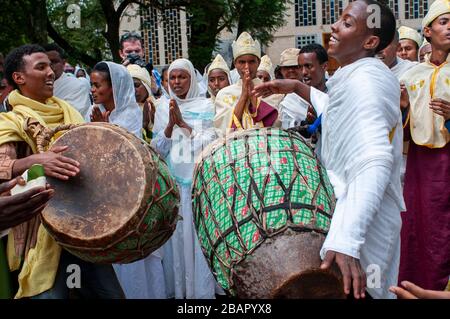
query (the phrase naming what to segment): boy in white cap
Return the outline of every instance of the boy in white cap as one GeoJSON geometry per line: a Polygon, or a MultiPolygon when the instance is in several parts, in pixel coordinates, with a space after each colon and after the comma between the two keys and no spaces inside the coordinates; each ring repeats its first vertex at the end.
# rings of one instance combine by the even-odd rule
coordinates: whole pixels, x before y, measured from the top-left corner
{"type": "Polygon", "coordinates": [[[300,49],[294,48],[288,48],[281,53],[279,67],[282,75],[284,79],[302,80],[302,75],[301,70],[298,63],[298,56],[300,52],[300,49]]]}
{"type": "Polygon", "coordinates": [[[442,290],[446,287],[450,274],[450,234],[449,230],[450,220],[450,134],[445,125],[450,119],[450,0],[436,0],[431,6],[422,23],[424,36],[432,45],[431,55],[425,58],[425,62],[416,66],[404,74],[401,80],[405,85],[410,98],[406,100],[406,106],[409,111],[405,129],[405,137],[410,141],[407,160],[404,194],[407,211],[402,214],[401,255],[399,281],[408,280],[425,289],[442,290]]]}
{"type": "Polygon", "coordinates": [[[430,43],[425,39],[424,40],[421,47],[419,49],[419,62],[422,63],[425,61],[425,56],[431,54],[431,52],[432,48],[430,43]]]}
{"type": "Polygon", "coordinates": [[[275,79],[274,73],[273,70],[273,65],[271,60],[269,56],[265,55],[261,58],[261,60],[260,64],[257,70],[257,77],[264,82],[267,82],[275,79]]]}
{"type": "Polygon", "coordinates": [[[231,85],[231,80],[230,71],[228,66],[226,62],[220,54],[218,54],[213,61],[209,67],[207,72],[208,86],[208,91],[210,95],[212,104],[215,102],[215,98],[218,92],[222,89],[230,85],[231,85]]]}
{"type": "Polygon", "coordinates": [[[278,115],[277,107],[283,95],[279,95],[264,99],[254,97],[250,94],[255,85],[262,84],[261,80],[256,77],[257,69],[260,63],[261,51],[259,42],[254,40],[247,32],[243,32],[232,45],[234,61],[235,66],[239,73],[241,78],[237,83],[229,86],[219,91],[216,97],[215,104],[216,114],[214,120],[214,126],[218,129],[218,133],[222,134],[236,130],[247,129],[257,127],[269,127],[279,124],[277,121],[278,115]]]}
{"type": "Polygon", "coordinates": [[[403,26],[398,29],[399,35],[399,45],[397,54],[400,58],[414,62],[418,61],[418,53],[419,49],[422,44],[422,38],[420,34],[415,30],[405,26],[403,26]]]}
{"type": "Polygon", "coordinates": [[[143,112],[143,127],[142,131],[143,135],[143,139],[150,143],[152,138],[152,131],[154,120],[155,109],[156,101],[153,95],[151,88],[151,77],[147,69],[135,64],[128,64],[127,68],[133,79],[136,100],[138,104],[143,112]]]}

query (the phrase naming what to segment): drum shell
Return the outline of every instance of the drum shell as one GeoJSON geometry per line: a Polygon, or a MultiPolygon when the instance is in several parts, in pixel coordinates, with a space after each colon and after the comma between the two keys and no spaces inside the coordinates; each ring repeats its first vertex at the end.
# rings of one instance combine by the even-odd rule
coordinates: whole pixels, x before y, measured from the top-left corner
{"type": "MultiPolygon", "coordinates": [[[[90,171],[97,169],[104,172],[108,177],[104,177],[110,185],[126,184],[127,182],[119,179],[127,173],[117,174],[110,174],[101,163],[93,161],[89,162],[79,154],[74,154],[73,150],[87,142],[82,133],[87,127],[92,126],[118,134],[130,143],[130,147],[140,159],[143,171],[143,192],[139,203],[133,206],[135,210],[132,216],[112,233],[108,231],[106,226],[102,227],[103,232],[95,233],[95,224],[92,230],[81,230],[77,233],[74,229],[78,223],[65,223],[64,215],[70,214],[71,202],[73,205],[73,199],[61,197],[52,199],[42,214],[42,222],[54,239],[64,248],[73,254],[86,261],[105,264],[116,263],[129,263],[144,258],[163,244],[172,234],[175,229],[179,202],[179,195],[176,185],[168,172],[167,166],[154,150],[138,138],[117,126],[105,123],[89,123],[71,130],[65,133],[51,144],[55,146],[62,146],[67,143],[70,136],[71,145],[64,155],[73,158],[81,163],[81,174],[88,164],[90,171]],[[59,200],[58,208],[67,207],[67,211],[56,210],[51,203],[59,200]],[[79,236],[73,234],[86,234],[89,236],[79,236]],[[166,190],[163,195],[160,190],[166,190]]],[[[49,182],[55,187],[55,194],[58,194],[58,189],[77,186],[83,176],[65,182],[50,178],[49,182]]],[[[101,199],[108,203],[108,195],[101,199]]],[[[125,189],[123,196],[129,196],[125,189]]],[[[105,222],[109,219],[105,217],[105,222]]]]}
{"type": "MultiPolygon", "coordinates": [[[[316,289],[317,295],[311,297],[343,296],[339,272],[334,270],[329,272],[319,271],[320,261],[319,251],[329,227],[336,200],[329,180],[324,169],[313,152],[309,144],[299,135],[282,130],[268,128],[248,130],[234,133],[214,143],[202,153],[194,172],[193,193],[193,208],[195,224],[202,249],[212,271],[222,288],[231,295],[244,298],[271,298],[283,295],[287,290],[292,290],[287,283],[295,281],[295,285],[300,286],[310,282],[311,274],[317,279],[335,290],[327,294],[320,289],[316,289]]],[[[300,298],[304,292],[315,292],[308,287],[301,287],[289,298],[300,298]]]]}

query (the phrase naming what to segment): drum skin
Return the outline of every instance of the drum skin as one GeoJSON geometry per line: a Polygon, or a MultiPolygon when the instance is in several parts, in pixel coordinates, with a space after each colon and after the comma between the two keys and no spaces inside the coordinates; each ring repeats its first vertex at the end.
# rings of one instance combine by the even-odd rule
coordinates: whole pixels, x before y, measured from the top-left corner
{"type": "Polygon", "coordinates": [[[202,152],[195,169],[192,194],[195,225],[202,250],[215,277],[222,288],[230,295],[243,298],[345,298],[340,274],[335,266],[330,270],[320,270],[320,250],[329,229],[336,201],[331,184],[324,169],[318,160],[309,144],[299,134],[273,128],[239,131],[217,140],[202,152]]]}
{"type": "Polygon", "coordinates": [[[67,131],[54,141],[53,146],[70,146],[62,155],[72,158],[80,163],[80,174],[65,181],[48,177],[48,181],[55,189],[55,194],[42,214],[42,222],[48,231],[59,244],[73,254],[86,261],[105,264],[116,263],[128,263],[144,258],[164,244],[172,234],[176,225],[179,200],[179,193],[165,163],[152,148],[130,133],[117,126],[106,123],[88,123],[67,131]]]}

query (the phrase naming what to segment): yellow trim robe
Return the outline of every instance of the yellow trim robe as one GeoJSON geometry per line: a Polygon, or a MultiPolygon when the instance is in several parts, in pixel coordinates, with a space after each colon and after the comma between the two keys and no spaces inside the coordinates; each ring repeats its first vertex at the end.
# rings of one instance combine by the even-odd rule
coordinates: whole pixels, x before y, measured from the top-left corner
{"type": "MultiPolygon", "coordinates": [[[[230,132],[233,122],[238,129],[246,129],[260,127],[264,127],[261,122],[255,123],[253,121],[255,114],[250,113],[247,106],[245,107],[241,123],[237,119],[234,115],[234,109],[238,102],[242,92],[242,80],[239,80],[237,83],[224,88],[218,92],[214,102],[215,110],[214,127],[224,133],[230,132]]],[[[262,99],[258,97],[258,105],[255,107],[258,108],[261,100],[267,103],[278,111],[280,102],[284,97],[284,95],[276,94],[262,99]]],[[[252,80],[254,85],[256,86],[263,83],[258,77],[252,80]]],[[[281,127],[281,123],[278,119],[273,126],[277,127],[281,127]]]]}
{"type": "MultiPolygon", "coordinates": [[[[43,125],[50,128],[54,128],[61,124],[74,124],[83,123],[84,121],[80,113],[66,102],[58,98],[54,97],[47,99],[46,105],[21,95],[19,90],[12,91],[8,98],[9,103],[12,107],[12,112],[0,113],[0,145],[11,142],[18,142],[25,141],[31,148],[34,154],[37,152],[36,144],[32,137],[28,136],[24,130],[23,125],[27,116],[37,120],[43,125]]],[[[38,232],[36,246],[30,249],[23,263],[19,276],[19,289],[15,298],[29,297],[37,295],[49,289],[53,286],[60,258],[61,248],[48,233],[41,223],[38,232]]],[[[9,232],[7,252],[9,266],[11,271],[19,269],[21,261],[21,256],[17,256],[15,252],[13,232],[9,232]]]]}
{"type": "Polygon", "coordinates": [[[410,99],[410,108],[408,116],[410,124],[411,136],[415,144],[431,148],[443,148],[450,140],[450,134],[445,126],[445,118],[435,113],[430,109],[429,104],[433,98],[439,98],[450,102],[450,53],[446,61],[438,67],[429,61],[429,57],[426,57],[425,62],[418,65],[403,74],[400,80],[401,83],[405,83],[410,99]]]}

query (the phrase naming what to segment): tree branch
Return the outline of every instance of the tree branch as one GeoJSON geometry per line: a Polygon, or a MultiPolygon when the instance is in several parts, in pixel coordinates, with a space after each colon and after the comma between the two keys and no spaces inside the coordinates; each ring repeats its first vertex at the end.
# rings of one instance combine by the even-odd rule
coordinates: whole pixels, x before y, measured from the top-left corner
{"type": "Polygon", "coordinates": [[[47,27],[48,35],[61,47],[70,55],[76,57],[77,57],[83,62],[92,67],[97,63],[97,60],[89,55],[81,51],[80,51],[68,43],[65,39],[61,37],[57,31],[53,27],[50,22],[48,18],[47,19],[47,27]]]}

